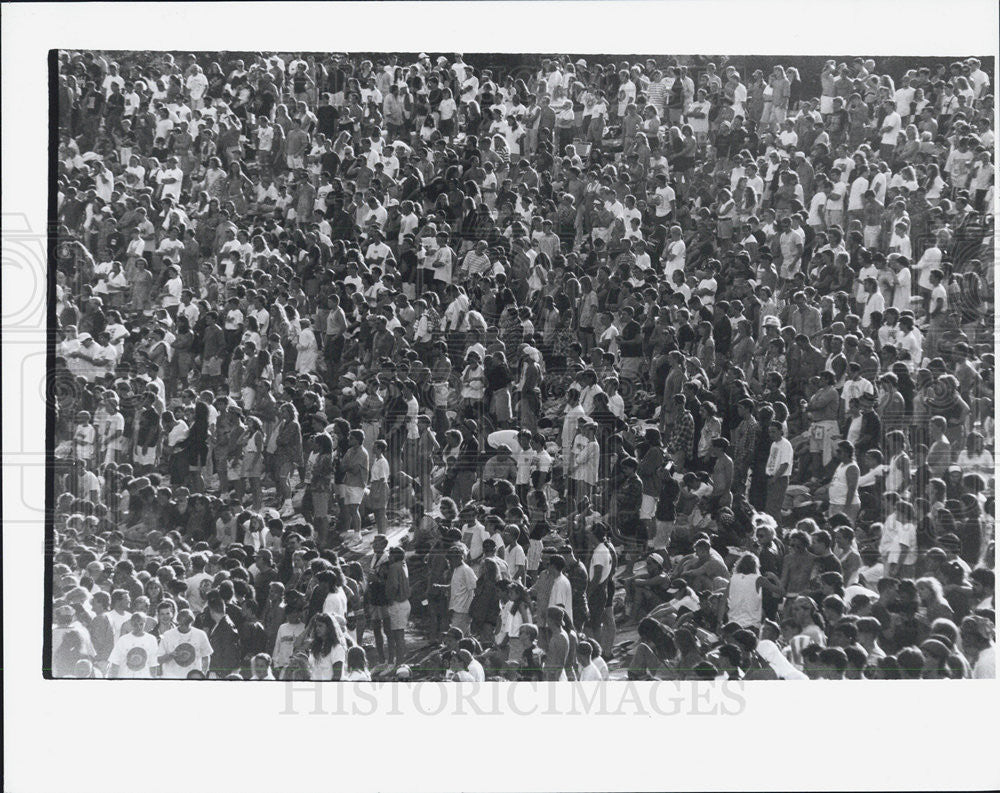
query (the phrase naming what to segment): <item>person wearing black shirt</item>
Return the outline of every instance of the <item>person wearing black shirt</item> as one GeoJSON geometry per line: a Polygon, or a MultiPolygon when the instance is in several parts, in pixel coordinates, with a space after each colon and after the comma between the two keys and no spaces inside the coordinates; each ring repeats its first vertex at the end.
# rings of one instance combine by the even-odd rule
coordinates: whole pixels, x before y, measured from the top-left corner
{"type": "Polygon", "coordinates": [[[640,324],[634,317],[634,311],[631,306],[623,306],[620,313],[622,325],[621,333],[618,339],[618,344],[622,359],[622,377],[638,378],[640,374],[639,370],[642,362],[642,328],[640,324]]]}
{"type": "Polygon", "coordinates": [[[356,239],[356,232],[353,219],[344,209],[342,201],[338,200],[327,208],[326,216],[331,226],[331,232],[330,236],[332,240],[342,240],[354,242],[356,239]]]}
{"type": "Polygon", "coordinates": [[[327,136],[328,139],[333,140],[336,138],[339,130],[338,121],[340,114],[338,108],[332,104],[332,98],[330,94],[324,94],[322,98],[323,103],[316,108],[317,126],[317,131],[327,136]]]}
{"type": "Polygon", "coordinates": [[[813,573],[816,578],[826,572],[833,572],[842,573],[842,565],[832,550],[832,539],[830,534],[823,529],[812,534],[811,550],[814,555],[813,573]]]}
{"type": "Polygon", "coordinates": [[[685,309],[683,313],[679,312],[680,321],[676,328],[676,343],[678,348],[683,352],[689,354],[692,350],[697,341],[698,337],[697,333],[688,321],[688,314],[685,309]]]}
{"type": "Polygon", "coordinates": [[[111,88],[111,93],[106,100],[104,109],[106,130],[113,131],[117,131],[120,127],[121,121],[124,114],[125,104],[125,96],[121,93],[120,86],[116,83],[112,83],[111,88]]]}
{"type": "Polygon", "coordinates": [[[732,323],[728,315],[730,305],[728,301],[719,301],[714,306],[713,339],[715,343],[716,357],[729,356],[731,348],[733,329],[732,323]]]}

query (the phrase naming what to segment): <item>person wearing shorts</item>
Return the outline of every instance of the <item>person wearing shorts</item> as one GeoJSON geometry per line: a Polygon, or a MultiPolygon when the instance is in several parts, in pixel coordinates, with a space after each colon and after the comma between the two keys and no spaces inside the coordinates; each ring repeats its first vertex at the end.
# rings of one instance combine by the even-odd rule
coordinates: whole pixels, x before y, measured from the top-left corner
{"type": "Polygon", "coordinates": [[[840,396],[834,386],[835,376],[831,371],[825,371],[819,374],[820,385],[815,394],[811,395],[807,410],[811,422],[808,432],[808,446],[810,467],[814,470],[820,470],[826,467],[834,457],[836,445],[842,435],[837,420],[840,396]]]}
{"type": "MultiPolygon", "coordinates": [[[[657,500],[656,496],[643,493],[640,509],[640,519],[645,526],[649,527],[655,519],[657,500]]],[[[647,532],[650,536],[652,540],[652,532],[647,532]]]]}
{"type": "Polygon", "coordinates": [[[823,420],[812,423],[809,432],[809,450],[810,454],[822,455],[823,466],[828,465],[833,456],[836,443],[840,440],[840,430],[836,420],[823,420]]]}
{"type": "MultiPolygon", "coordinates": [[[[390,559],[388,551],[388,540],[385,535],[376,534],[372,541],[373,555],[369,563],[368,576],[368,587],[365,593],[365,619],[375,638],[376,652],[380,662],[385,660],[385,641],[389,633],[390,618],[388,611],[389,599],[388,601],[387,587],[390,559]]],[[[358,633],[359,643],[363,638],[363,634],[358,633]]]]}
{"type": "Polygon", "coordinates": [[[385,615],[389,631],[388,638],[388,663],[395,665],[403,662],[405,653],[404,631],[407,626],[411,609],[409,580],[404,550],[397,546],[389,549],[389,557],[386,571],[386,597],[389,603],[385,608],[385,615]]]}
{"type": "Polygon", "coordinates": [[[364,441],[364,432],[358,428],[350,432],[348,436],[349,446],[340,461],[339,470],[342,476],[341,491],[344,506],[343,519],[338,521],[338,530],[356,531],[360,532],[361,526],[360,509],[369,475],[369,456],[363,447],[364,441]]]}
{"type": "Polygon", "coordinates": [[[342,487],[342,491],[344,503],[350,505],[360,505],[363,499],[365,488],[363,487],[344,484],[342,487]]]}

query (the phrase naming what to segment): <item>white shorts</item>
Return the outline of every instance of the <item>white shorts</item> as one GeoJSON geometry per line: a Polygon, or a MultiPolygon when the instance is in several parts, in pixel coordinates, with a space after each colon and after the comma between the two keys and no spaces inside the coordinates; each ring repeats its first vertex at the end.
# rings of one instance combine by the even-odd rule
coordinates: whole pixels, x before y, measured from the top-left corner
{"type": "Polygon", "coordinates": [[[654,496],[643,494],[639,513],[640,519],[649,520],[654,518],[657,505],[657,500],[654,496]]]}
{"type": "Polygon", "coordinates": [[[834,96],[821,96],[820,99],[819,112],[823,115],[827,115],[833,113],[834,103],[834,96]]]}
{"type": "Polygon", "coordinates": [[[361,504],[364,496],[365,488],[343,485],[343,497],[345,504],[361,504]]]}
{"type": "Polygon", "coordinates": [[[406,600],[391,604],[386,608],[390,630],[404,630],[407,626],[411,608],[410,602],[406,600]]]}

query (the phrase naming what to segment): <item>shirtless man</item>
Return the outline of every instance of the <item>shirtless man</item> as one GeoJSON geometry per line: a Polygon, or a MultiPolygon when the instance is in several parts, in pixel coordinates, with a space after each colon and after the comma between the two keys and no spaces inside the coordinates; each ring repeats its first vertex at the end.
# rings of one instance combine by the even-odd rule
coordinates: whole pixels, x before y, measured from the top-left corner
{"type": "Polygon", "coordinates": [[[712,486],[712,491],[709,497],[712,508],[728,507],[732,505],[733,499],[732,489],[734,476],[734,463],[728,452],[730,444],[726,438],[718,437],[712,440],[710,453],[715,462],[711,473],[710,482],[712,486]]]}
{"type": "Polygon", "coordinates": [[[786,556],[781,578],[781,586],[786,597],[793,597],[808,591],[814,558],[809,549],[809,538],[801,529],[795,529],[788,537],[789,552],[786,556]]]}
{"type": "Polygon", "coordinates": [[[550,606],[546,612],[546,622],[549,627],[549,637],[543,670],[543,676],[546,681],[558,681],[564,676],[566,662],[569,654],[570,644],[569,634],[562,628],[564,612],[559,606],[550,606]]]}

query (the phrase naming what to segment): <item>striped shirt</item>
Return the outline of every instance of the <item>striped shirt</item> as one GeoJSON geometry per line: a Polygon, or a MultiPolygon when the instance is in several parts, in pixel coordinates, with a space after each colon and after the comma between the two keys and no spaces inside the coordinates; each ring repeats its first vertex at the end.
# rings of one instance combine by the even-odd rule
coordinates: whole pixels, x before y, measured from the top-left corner
{"type": "Polygon", "coordinates": [[[649,84],[646,90],[648,104],[654,106],[661,117],[665,114],[666,105],[667,89],[665,85],[662,81],[657,81],[649,84]]]}

